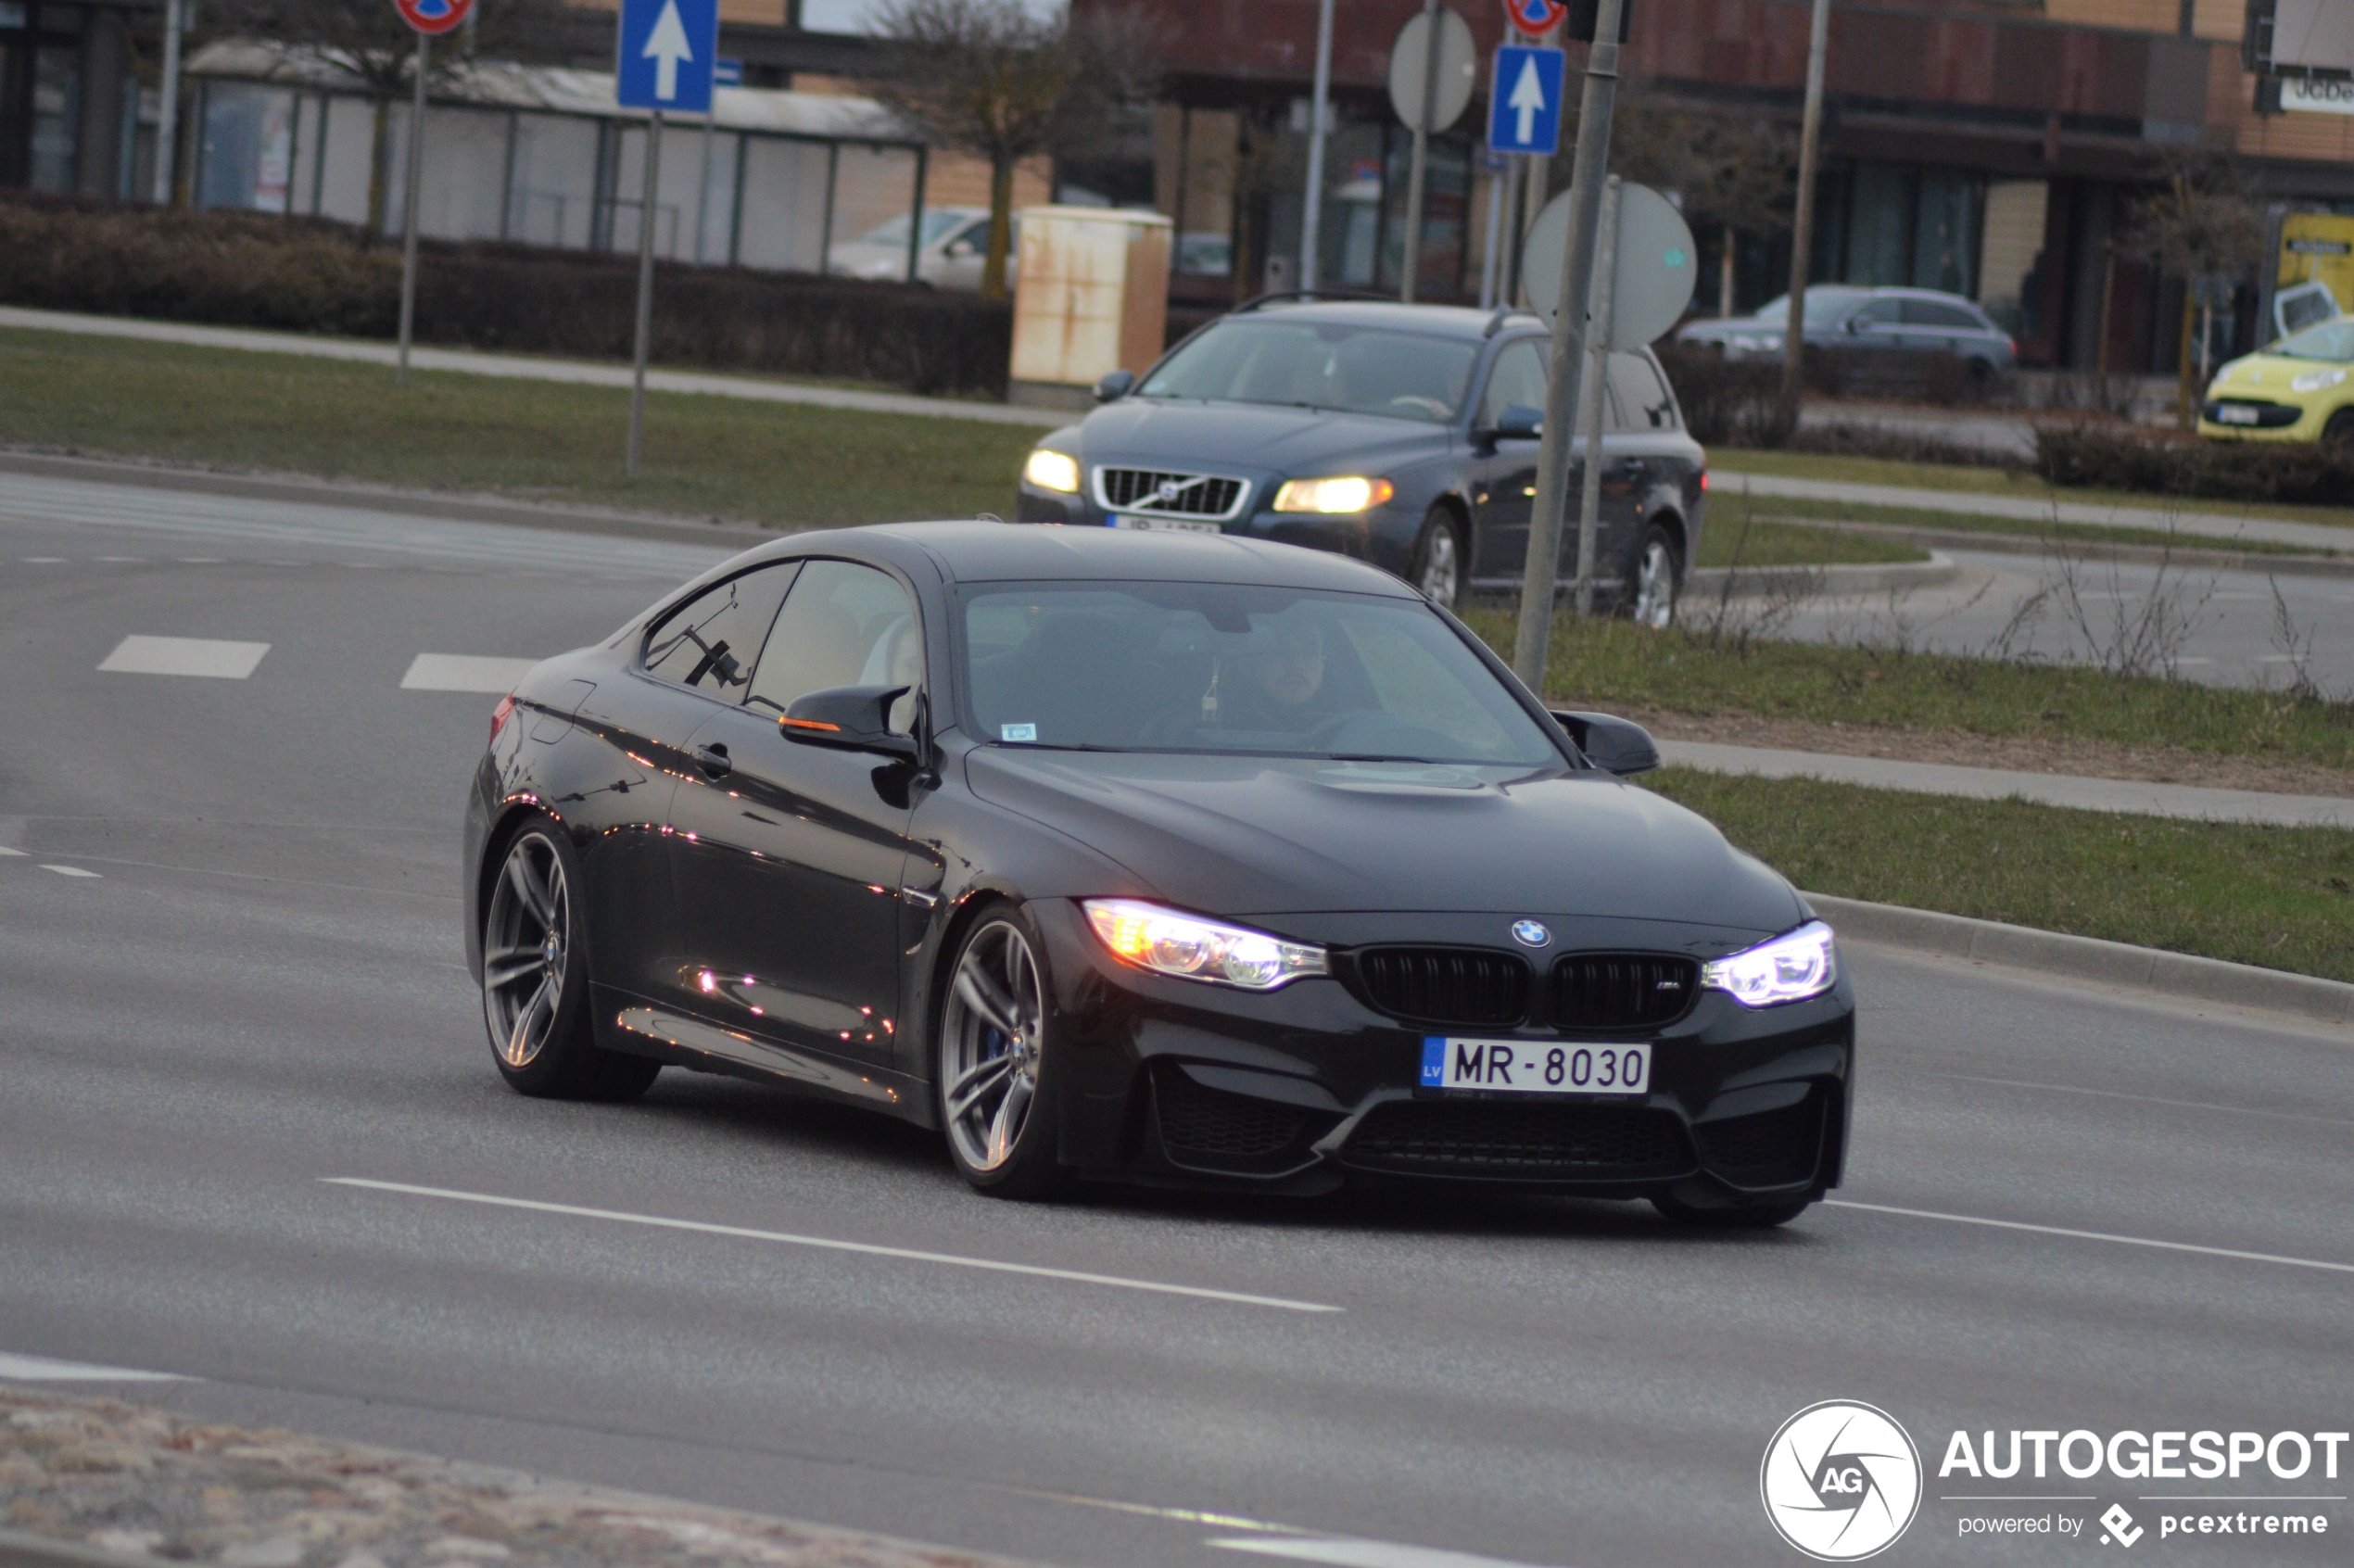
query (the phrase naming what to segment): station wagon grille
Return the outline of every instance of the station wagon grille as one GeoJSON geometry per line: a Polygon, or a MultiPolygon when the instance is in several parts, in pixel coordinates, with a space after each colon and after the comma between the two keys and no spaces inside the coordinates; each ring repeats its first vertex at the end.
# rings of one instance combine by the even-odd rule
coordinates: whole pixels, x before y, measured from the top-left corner
{"type": "Polygon", "coordinates": [[[1406,1021],[1447,1026],[1490,1027],[1516,1024],[1526,1013],[1530,976],[1526,964],[1511,954],[1477,949],[1384,947],[1364,950],[1356,956],[1356,970],[1369,1000],[1380,1010],[1406,1021]]]}
{"type": "Polygon", "coordinates": [[[1663,955],[1591,954],[1565,955],[1557,962],[1552,972],[1554,1023],[1561,1029],[1638,1029],[1662,1026],[1684,1015],[1697,994],[1698,965],[1690,958],[1663,955]]]}
{"type": "Polygon", "coordinates": [[[1246,480],[1226,476],[1120,467],[1100,467],[1095,472],[1098,501],[1107,510],[1164,515],[1224,520],[1238,513],[1249,487],[1246,480]]]}

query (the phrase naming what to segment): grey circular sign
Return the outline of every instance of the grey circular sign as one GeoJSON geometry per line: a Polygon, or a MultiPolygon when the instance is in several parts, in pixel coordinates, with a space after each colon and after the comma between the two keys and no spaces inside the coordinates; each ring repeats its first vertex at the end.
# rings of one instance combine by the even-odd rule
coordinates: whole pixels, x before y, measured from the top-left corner
{"type": "MultiPolygon", "coordinates": [[[[1696,247],[1688,225],[1672,203],[1647,185],[1621,183],[1615,264],[1613,273],[1610,348],[1628,350],[1651,343],[1676,325],[1694,295],[1698,280],[1696,247]]],[[[1557,309],[1568,224],[1568,192],[1563,192],[1548,203],[1531,227],[1523,249],[1523,279],[1532,308],[1550,318],[1557,309]]]]}
{"type": "MultiPolygon", "coordinates": [[[[1468,23],[1455,11],[1442,5],[1437,10],[1439,50],[1436,81],[1435,111],[1427,130],[1436,133],[1449,129],[1462,117],[1474,94],[1477,73],[1475,44],[1468,23]]],[[[1389,97],[1401,121],[1411,130],[1420,119],[1431,30],[1429,14],[1418,11],[1402,26],[1391,51],[1388,73],[1389,97]]]]}

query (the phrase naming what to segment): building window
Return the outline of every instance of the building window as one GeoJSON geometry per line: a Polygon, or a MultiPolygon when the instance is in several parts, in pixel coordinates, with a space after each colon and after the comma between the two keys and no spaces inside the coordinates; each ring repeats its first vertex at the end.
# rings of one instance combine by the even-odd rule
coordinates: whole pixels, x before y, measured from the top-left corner
{"type": "Polygon", "coordinates": [[[80,120],[80,51],[73,47],[44,46],[34,50],[34,63],[29,183],[35,191],[69,193],[75,187],[77,138],[80,120]]]}

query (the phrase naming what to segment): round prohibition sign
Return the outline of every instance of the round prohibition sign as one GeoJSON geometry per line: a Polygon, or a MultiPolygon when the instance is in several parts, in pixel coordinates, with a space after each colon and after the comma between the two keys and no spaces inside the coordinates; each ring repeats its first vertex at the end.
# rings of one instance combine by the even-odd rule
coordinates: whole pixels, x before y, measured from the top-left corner
{"type": "Polygon", "coordinates": [[[414,31],[431,36],[445,34],[463,25],[473,7],[474,0],[394,0],[394,4],[403,20],[414,31]]]}
{"type": "Polygon", "coordinates": [[[1561,24],[1567,15],[1568,6],[1563,0],[1505,0],[1505,7],[1512,24],[1529,37],[1540,37],[1561,24]]]}

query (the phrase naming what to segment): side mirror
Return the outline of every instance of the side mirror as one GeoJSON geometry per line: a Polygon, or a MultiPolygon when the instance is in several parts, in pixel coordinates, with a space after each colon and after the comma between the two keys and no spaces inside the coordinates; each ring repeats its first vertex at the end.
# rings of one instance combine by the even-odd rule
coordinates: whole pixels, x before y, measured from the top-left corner
{"type": "Polygon", "coordinates": [[[1527,405],[1514,404],[1504,409],[1499,416],[1492,430],[1487,433],[1495,438],[1533,439],[1541,437],[1543,415],[1543,410],[1527,405]]]}
{"type": "Polygon", "coordinates": [[[916,737],[892,731],[888,723],[891,707],[912,689],[904,685],[895,687],[872,686],[835,688],[809,693],[794,701],[778,721],[781,733],[794,742],[877,753],[914,761],[919,752],[916,737]]]}
{"type": "Polygon", "coordinates": [[[1630,721],[1600,713],[1551,710],[1551,716],[1567,731],[1579,749],[1596,765],[1617,776],[1627,777],[1659,767],[1661,760],[1655,742],[1646,730],[1630,721]]]}
{"type": "Polygon", "coordinates": [[[1125,395],[1134,385],[1136,378],[1134,373],[1123,368],[1107,373],[1095,386],[1094,396],[1097,402],[1110,402],[1125,395]]]}

